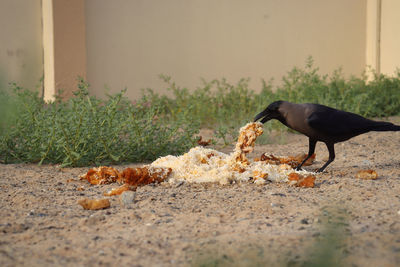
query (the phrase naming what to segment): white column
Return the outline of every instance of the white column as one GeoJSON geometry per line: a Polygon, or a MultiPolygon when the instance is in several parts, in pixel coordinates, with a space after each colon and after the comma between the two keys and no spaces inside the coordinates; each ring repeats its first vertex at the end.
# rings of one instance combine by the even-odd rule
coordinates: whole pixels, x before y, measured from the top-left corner
{"type": "Polygon", "coordinates": [[[44,67],[44,101],[50,101],[54,100],[55,93],[56,93],[55,89],[54,52],[54,42],[53,9],[53,0],[42,0],[42,9],[43,31],[43,45],[44,67]]]}

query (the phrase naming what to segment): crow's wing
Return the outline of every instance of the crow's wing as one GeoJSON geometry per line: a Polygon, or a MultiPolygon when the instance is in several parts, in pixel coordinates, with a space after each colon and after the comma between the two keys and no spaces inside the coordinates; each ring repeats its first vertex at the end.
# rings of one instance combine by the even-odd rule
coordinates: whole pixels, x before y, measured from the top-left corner
{"type": "Polygon", "coordinates": [[[318,107],[307,119],[308,124],[314,129],[325,134],[333,136],[351,135],[353,134],[355,135],[369,131],[375,126],[376,122],[373,121],[356,114],[325,107],[324,108],[318,107]]]}

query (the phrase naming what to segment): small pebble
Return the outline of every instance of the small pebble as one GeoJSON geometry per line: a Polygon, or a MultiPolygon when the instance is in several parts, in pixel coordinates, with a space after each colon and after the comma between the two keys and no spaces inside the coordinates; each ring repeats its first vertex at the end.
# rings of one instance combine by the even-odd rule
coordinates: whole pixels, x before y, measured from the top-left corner
{"type": "Polygon", "coordinates": [[[27,216],[31,216],[35,215],[35,211],[33,209],[31,210],[27,213],[27,216]]]}
{"type": "Polygon", "coordinates": [[[124,191],[120,196],[120,201],[123,206],[127,208],[131,208],[132,204],[134,204],[136,193],[137,192],[131,191],[124,191]]]}
{"type": "Polygon", "coordinates": [[[372,162],[368,160],[363,160],[361,163],[361,165],[367,166],[371,166],[372,164],[372,162]]]}
{"type": "Polygon", "coordinates": [[[301,220],[301,224],[309,224],[308,220],[309,219],[305,218],[301,220]]]}

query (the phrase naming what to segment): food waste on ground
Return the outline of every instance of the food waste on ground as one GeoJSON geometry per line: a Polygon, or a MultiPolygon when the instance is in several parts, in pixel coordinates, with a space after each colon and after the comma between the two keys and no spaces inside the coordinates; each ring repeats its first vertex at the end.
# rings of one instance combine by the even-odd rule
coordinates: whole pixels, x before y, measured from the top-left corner
{"type": "Polygon", "coordinates": [[[378,175],[376,171],[369,169],[367,170],[361,170],[356,173],[356,178],[360,179],[373,180],[377,179],[378,177],[378,175]]]}
{"type": "Polygon", "coordinates": [[[79,206],[80,205],[86,210],[96,210],[108,208],[110,207],[110,203],[109,199],[89,199],[85,198],[78,201],[79,206]]]}
{"type": "MultiPolygon", "coordinates": [[[[288,182],[296,186],[307,187],[313,187],[315,179],[314,174],[306,171],[295,171],[293,168],[303,161],[306,155],[295,156],[291,157],[278,157],[264,153],[261,157],[254,160],[248,159],[246,155],[253,151],[256,139],[263,133],[262,124],[258,122],[252,122],[242,127],[239,132],[239,138],[232,153],[226,154],[213,149],[205,148],[202,146],[198,146],[191,149],[186,153],[180,156],[173,156],[171,155],[159,158],[150,164],[142,167],[134,168],[127,168],[120,172],[114,168],[104,166],[96,168],[90,169],[86,174],[81,176],[81,180],[85,180],[94,185],[108,184],[117,182],[123,185],[118,188],[114,188],[104,194],[105,196],[118,195],[127,190],[134,190],[139,186],[153,183],[166,181],[170,183],[185,182],[203,183],[204,182],[227,184],[237,182],[253,182],[257,184],[264,184],[267,180],[275,182],[288,182]]],[[[304,165],[310,165],[315,158],[314,154],[304,165]]]]}
{"type": "MultiPolygon", "coordinates": [[[[234,182],[239,182],[252,181],[257,184],[264,184],[267,180],[277,182],[287,182],[289,174],[294,173],[298,173],[302,175],[314,175],[306,171],[295,171],[291,166],[297,165],[302,161],[304,157],[296,158],[297,157],[281,158],[270,156],[278,160],[273,162],[262,156],[261,158],[254,161],[248,159],[246,155],[253,151],[256,139],[263,133],[262,124],[258,122],[252,122],[242,127],[239,132],[239,138],[232,153],[227,154],[211,149],[198,146],[193,148],[186,153],[180,156],[168,156],[162,157],[150,164],[150,168],[170,168],[172,171],[168,178],[168,182],[173,183],[182,181],[189,182],[217,182],[221,184],[226,184],[234,182]]],[[[309,161],[312,162],[313,158],[309,161]]]]}

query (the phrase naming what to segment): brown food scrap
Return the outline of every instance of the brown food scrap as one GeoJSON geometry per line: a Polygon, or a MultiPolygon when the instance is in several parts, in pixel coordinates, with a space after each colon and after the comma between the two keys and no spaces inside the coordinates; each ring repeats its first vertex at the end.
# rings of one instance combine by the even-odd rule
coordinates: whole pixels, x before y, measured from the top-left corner
{"type": "Polygon", "coordinates": [[[254,148],[255,140],[256,142],[257,137],[263,134],[262,124],[257,122],[253,122],[255,123],[250,123],[243,128],[241,129],[238,140],[235,147],[236,158],[235,159],[237,162],[248,163],[248,161],[246,157],[246,154],[251,152],[254,148]]]}
{"type": "Polygon", "coordinates": [[[87,174],[81,176],[80,179],[82,180],[86,180],[90,183],[94,185],[108,184],[116,182],[120,177],[120,173],[115,169],[111,167],[101,166],[102,167],[94,168],[90,169],[87,173],[87,174]]]}
{"type": "Polygon", "coordinates": [[[315,186],[315,181],[316,177],[312,175],[309,175],[307,176],[301,180],[299,182],[297,186],[299,187],[303,187],[312,188],[315,186]]]}
{"type": "Polygon", "coordinates": [[[86,189],[82,186],[80,186],[75,189],[78,191],[83,191],[86,189]]]}
{"type": "Polygon", "coordinates": [[[263,153],[260,158],[260,161],[263,161],[269,164],[277,165],[281,164],[281,158],[277,157],[276,157],[273,155],[272,154],[268,156],[268,155],[265,154],[267,153],[263,153]]]}
{"type": "Polygon", "coordinates": [[[131,168],[127,168],[122,172],[120,182],[125,183],[132,186],[137,186],[144,185],[157,182],[161,182],[165,180],[171,172],[173,170],[170,168],[150,168],[146,166],[145,167],[131,168]]]}
{"type": "Polygon", "coordinates": [[[256,179],[262,178],[263,179],[267,179],[268,177],[268,173],[263,173],[260,171],[255,170],[254,172],[253,170],[253,178],[256,179]]]}
{"type": "MultiPolygon", "coordinates": [[[[298,166],[308,155],[306,154],[302,154],[294,156],[290,156],[287,158],[283,158],[281,159],[281,163],[284,163],[289,165],[293,167],[293,168],[298,166]]],[[[312,165],[315,159],[316,155],[315,152],[303,165],[303,166],[307,166],[312,165]]]]}
{"type": "Polygon", "coordinates": [[[210,145],[211,141],[211,139],[206,140],[208,141],[202,140],[202,136],[200,136],[197,142],[198,144],[198,145],[202,146],[206,146],[210,145]]]}
{"type": "Polygon", "coordinates": [[[316,177],[314,175],[310,175],[304,176],[300,174],[296,173],[290,173],[288,176],[288,180],[291,182],[289,183],[298,187],[304,187],[313,188],[315,185],[315,181],[316,177]]]}
{"type": "Polygon", "coordinates": [[[206,158],[202,157],[200,161],[202,164],[208,164],[208,159],[209,159],[214,156],[216,155],[214,153],[210,153],[206,155],[206,158]]]}
{"type": "Polygon", "coordinates": [[[68,183],[74,182],[78,181],[73,178],[68,179],[65,181],[68,183]]]}
{"type": "Polygon", "coordinates": [[[279,167],[280,170],[291,170],[292,168],[290,165],[286,164],[280,164],[279,167]]]}
{"type": "MultiPolygon", "coordinates": [[[[304,166],[309,166],[313,164],[315,160],[316,156],[316,155],[317,154],[313,153],[310,158],[306,161],[305,162],[303,165],[304,166]]],[[[303,154],[301,157],[301,159],[299,161],[300,163],[309,155],[307,154],[303,154]]]]}
{"type": "Polygon", "coordinates": [[[364,179],[373,180],[377,179],[378,175],[376,171],[370,169],[368,170],[361,170],[357,172],[356,177],[356,178],[360,179],[364,179]]]}
{"type": "Polygon", "coordinates": [[[95,210],[104,209],[110,207],[110,204],[109,199],[89,199],[85,198],[78,201],[78,204],[82,206],[85,210],[95,210]]]}
{"type": "Polygon", "coordinates": [[[231,166],[233,171],[235,171],[241,173],[245,172],[246,170],[245,168],[237,164],[233,164],[235,165],[231,166]]]}
{"type": "Polygon", "coordinates": [[[128,191],[132,191],[136,190],[136,187],[128,185],[129,184],[125,184],[117,188],[112,188],[112,189],[108,191],[103,194],[104,196],[108,196],[121,195],[123,192],[128,191]]]}
{"type": "Polygon", "coordinates": [[[299,181],[302,176],[300,174],[296,173],[290,173],[288,176],[288,180],[291,181],[297,181],[295,182],[299,181]]]}
{"type": "MultiPolygon", "coordinates": [[[[293,168],[297,167],[307,156],[307,154],[302,154],[294,156],[284,157],[277,157],[273,155],[272,154],[268,156],[266,153],[263,153],[259,159],[258,160],[258,161],[262,161],[269,164],[279,165],[282,164],[287,164],[291,166],[293,168]]],[[[308,165],[314,164],[313,163],[315,159],[316,155],[315,153],[302,165],[305,166],[310,166],[308,165]]]]}

